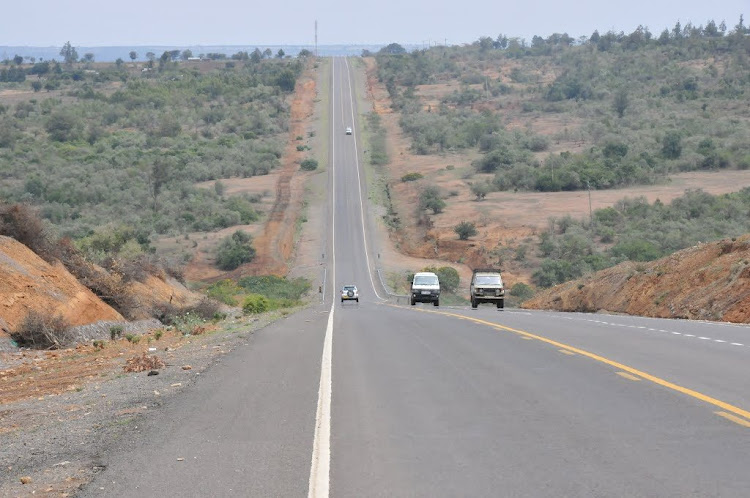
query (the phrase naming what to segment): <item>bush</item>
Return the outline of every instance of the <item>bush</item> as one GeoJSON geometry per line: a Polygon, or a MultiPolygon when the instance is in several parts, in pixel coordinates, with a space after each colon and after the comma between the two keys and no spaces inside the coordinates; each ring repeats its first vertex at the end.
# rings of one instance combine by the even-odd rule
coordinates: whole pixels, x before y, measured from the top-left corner
{"type": "Polygon", "coordinates": [[[306,171],[313,171],[317,169],[318,167],[318,161],[315,159],[310,158],[303,160],[301,163],[301,169],[305,170],[306,171]]]}
{"type": "Polygon", "coordinates": [[[264,276],[250,276],[242,278],[238,281],[239,286],[251,293],[257,294],[261,294],[271,299],[298,301],[305,293],[309,291],[311,286],[310,281],[300,277],[292,280],[272,275],[264,276]]]}
{"type": "Polygon", "coordinates": [[[448,266],[444,266],[442,267],[422,270],[425,271],[431,271],[437,274],[440,282],[441,288],[449,292],[454,292],[458,289],[460,282],[460,277],[458,271],[452,267],[448,266]]]}
{"type": "Polygon", "coordinates": [[[251,294],[245,298],[243,305],[243,311],[247,314],[258,314],[263,313],[269,310],[270,306],[269,300],[265,296],[257,294],[251,294]]]}
{"type": "Polygon", "coordinates": [[[236,296],[242,293],[243,289],[238,286],[237,283],[229,279],[225,279],[209,286],[207,290],[207,295],[211,298],[228,305],[233,306],[237,305],[236,296]]]}
{"type": "Polygon", "coordinates": [[[35,210],[28,205],[20,204],[0,204],[0,235],[4,235],[10,237],[23,244],[48,262],[52,262],[55,258],[55,248],[49,239],[41,219],[35,210]]]}
{"type": "Polygon", "coordinates": [[[111,340],[115,340],[121,337],[124,329],[125,328],[121,325],[114,325],[110,327],[110,334],[111,340]]]}
{"type": "Polygon", "coordinates": [[[52,140],[60,142],[72,141],[80,138],[81,134],[83,130],[83,126],[77,117],[67,111],[61,111],[52,115],[45,124],[45,128],[52,140]]]}
{"type": "Polygon", "coordinates": [[[520,302],[526,300],[530,298],[534,295],[533,289],[528,285],[524,283],[520,282],[512,286],[510,291],[510,295],[519,298],[520,302]]]}
{"type": "Polygon", "coordinates": [[[11,337],[20,347],[28,347],[34,349],[58,349],[67,345],[73,340],[72,336],[70,332],[70,325],[62,316],[30,310],[27,314],[15,332],[11,333],[11,337]]]}
{"type": "Polygon", "coordinates": [[[221,307],[219,302],[213,299],[207,298],[203,298],[196,304],[187,308],[186,312],[193,313],[204,320],[212,320],[221,315],[221,307]]]}
{"type": "Polygon", "coordinates": [[[466,221],[462,221],[454,227],[454,232],[458,234],[460,240],[467,240],[471,237],[477,235],[478,232],[474,223],[466,221]]]}
{"type": "Polygon", "coordinates": [[[439,188],[435,186],[427,186],[422,191],[419,198],[419,210],[422,211],[426,209],[432,209],[434,214],[441,213],[446,204],[441,197],[441,193],[439,188]]]}
{"type": "Polygon", "coordinates": [[[409,182],[418,180],[423,178],[423,174],[416,172],[411,172],[413,173],[408,173],[402,176],[401,179],[402,182],[409,182]]]}
{"type": "Polygon", "coordinates": [[[217,250],[216,257],[216,265],[221,269],[227,271],[233,270],[245,263],[251,262],[255,257],[256,251],[252,244],[252,237],[247,233],[238,229],[234,234],[222,240],[217,250]]]}

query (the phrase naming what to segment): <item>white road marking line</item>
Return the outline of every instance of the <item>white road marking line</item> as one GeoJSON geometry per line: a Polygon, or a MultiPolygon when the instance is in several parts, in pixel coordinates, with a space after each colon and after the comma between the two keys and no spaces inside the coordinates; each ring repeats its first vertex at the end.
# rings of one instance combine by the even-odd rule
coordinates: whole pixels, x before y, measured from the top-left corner
{"type": "MultiPolygon", "coordinates": [[[[367,241],[366,229],[364,213],[364,203],[362,199],[362,191],[360,175],[360,169],[357,144],[357,139],[356,130],[354,130],[355,165],[356,167],[360,205],[360,211],[363,237],[363,241],[365,252],[368,276],[370,277],[371,286],[377,298],[384,302],[386,300],[379,294],[375,285],[372,273],[372,269],[369,256],[367,241]]],[[[353,93],[351,87],[351,80],[349,71],[348,60],[344,59],[346,67],[347,80],[349,83],[349,94],[351,113],[352,128],[354,129],[354,112],[353,93]]]]}
{"type": "Polygon", "coordinates": [[[331,306],[325,338],[321,366],[321,372],[313,449],[308,494],[308,498],[325,498],[329,497],[330,477],[330,456],[331,412],[332,377],[332,345],[333,321],[335,305],[335,301],[331,306]]]}
{"type": "MultiPolygon", "coordinates": [[[[588,318],[583,318],[567,316],[562,316],[562,318],[570,320],[576,320],[583,321],[616,327],[623,327],[647,330],[654,332],[670,333],[674,335],[679,335],[687,337],[697,338],[703,340],[708,340],[719,343],[730,344],[736,346],[746,346],[742,343],[730,342],[726,340],[718,339],[713,339],[709,337],[701,336],[662,329],[653,328],[631,324],[609,322],[588,318]]],[[[696,323],[707,323],[713,325],[718,325],[739,328],[748,328],[748,325],[739,324],[728,322],[716,322],[701,320],[695,320],[696,323]]]]}
{"type": "MultiPolygon", "coordinates": [[[[332,347],[333,319],[336,300],[336,288],[335,219],[336,208],[335,203],[335,183],[336,179],[335,170],[335,153],[331,153],[331,173],[333,189],[331,196],[332,208],[331,223],[332,245],[332,302],[325,336],[321,362],[321,369],[318,398],[308,491],[308,498],[325,498],[329,497],[330,481],[330,445],[331,411],[332,367],[332,347]]],[[[331,66],[332,82],[331,97],[332,116],[335,106],[335,57],[331,66]]],[[[335,136],[334,121],[332,118],[331,150],[335,152],[335,136]]]]}

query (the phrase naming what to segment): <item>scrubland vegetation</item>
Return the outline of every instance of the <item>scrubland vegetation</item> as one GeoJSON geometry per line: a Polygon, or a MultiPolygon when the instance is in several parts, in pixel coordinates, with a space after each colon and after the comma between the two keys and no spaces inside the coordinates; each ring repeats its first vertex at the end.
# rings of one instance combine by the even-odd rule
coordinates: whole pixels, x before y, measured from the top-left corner
{"type": "MultiPolygon", "coordinates": [[[[63,62],[47,61],[25,64],[22,57],[4,61],[0,74],[0,181],[0,233],[17,239],[49,261],[59,261],[93,292],[129,319],[138,306],[126,285],[132,280],[143,281],[150,275],[161,277],[173,276],[182,281],[184,262],[158,255],[152,243],[156,237],[214,230],[261,221],[260,195],[226,196],[221,181],[210,189],[196,187],[197,182],[268,174],[279,165],[290,121],[287,98],[306,63],[304,56],[295,60],[240,53],[227,62],[211,62],[197,66],[181,62],[170,52],[139,67],[134,64],[95,64],[89,59],[79,59],[68,43],[63,62]]],[[[251,236],[239,230],[218,248],[217,264],[227,270],[252,260],[255,254],[251,236]]],[[[205,301],[194,309],[153,309],[150,314],[169,324],[187,313],[210,319],[218,312],[215,304],[205,301]]],[[[27,335],[46,329],[36,325],[47,322],[30,315],[27,335]]],[[[28,342],[40,342],[39,337],[31,335],[28,342]]]]}
{"type": "MultiPolygon", "coordinates": [[[[456,173],[479,202],[499,191],[549,192],[583,190],[602,190],[667,182],[672,174],[690,171],[744,170],[750,168],[750,32],[741,17],[735,27],[709,20],[704,26],[678,24],[657,34],[642,26],[631,33],[597,32],[575,40],[566,34],[536,36],[530,41],[500,35],[496,38],[483,37],[468,46],[439,46],[407,53],[399,44],[391,44],[375,54],[378,80],[385,86],[403,132],[409,137],[411,152],[417,155],[451,156],[456,163],[465,162],[456,173]]],[[[748,231],[748,193],[746,189],[730,195],[716,196],[693,190],[669,205],[628,198],[583,220],[566,217],[550,220],[548,229],[536,237],[504,247],[500,260],[522,273],[528,272],[533,283],[544,288],[626,260],[653,260],[702,241],[737,236],[748,231]]],[[[454,192],[441,190],[439,174],[413,169],[393,182],[419,182],[415,217],[426,227],[432,227],[429,217],[450,216],[454,192]]],[[[452,227],[460,240],[474,237],[469,224],[477,220],[467,219],[452,227]]],[[[515,290],[521,300],[533,291],[526,285],[515,290]]],[[[501,213],[494,213],[506,223],[513,223],[501,213]]],[[[487,212],[483,225],[495,216],[487,212]]],[[[491,248],[497,241],[481,240],[491,248]]]]}
{"type": "Polygon", "coordinates": [[[263,175],[278,166],[284,139],[279,136],[288,129],[288,110],[284,95],[294,89],[294,81],[303,68],[304,60],[272,60],[239,62],[230,67],[222,66],[208,72],[167,59],[144,72],[129,71],[127,64],[85,69],[78,66],[45,61],[23,67],[12,65],[9,69],[26,73],[26,81],[0,84],[0,88],[31,91],[33,82],[42,82],[44,88],[27,98],[0,106],[0,196],[10,202],[26,202],[40,207],[43,217],[59,228],[59,234],[78,240],[93,235],[104,226],[123,225],[135,232],[141,245],[150,235],[213,230],[258,220],[254,197],[224,197],[220,192],[194,187],[195,182],[224,178],[263,175]]]}
{"type": "Polygon", "coordinates": [[[489,184],[494,190],[514,189],[548,191],[609,188],[658,182],[676,171],[750,168],[750,125],[747,98],[750,81],[750,38],[742,20],[731,30],[710,20],[706,26],[678,25],[656,36],[641,26],[631,34],[609,32],[575,40],[565,34],[533,38],[530,44],[518,39],[483,37],[469,47],[438,47],[406,53],[397,44],[390,45],[377,53],[378,73],[400,115],[401,128],[412,138],[411,149],[417,154],[438,154],[448,151],[478,151],[482,156],[472,164],[476,172],[494,175],[489,184]],[[442,84],[456,88],[440,94],[439,101],[426,93],[427,86],[442,84]],[[540,129],[532,121],[558,118],[554,129],[540,129]],[[518,113],[527,126],[508,122],[518,113]]]}

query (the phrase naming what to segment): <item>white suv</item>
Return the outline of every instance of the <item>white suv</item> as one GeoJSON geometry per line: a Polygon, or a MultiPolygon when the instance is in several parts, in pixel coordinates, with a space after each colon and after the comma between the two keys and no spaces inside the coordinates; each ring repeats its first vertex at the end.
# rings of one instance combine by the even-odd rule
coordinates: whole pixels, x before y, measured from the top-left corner
{"type": "Polygon", "coordinates": [[[434,306],[439,306],[440,289],[439,278],[435,273],[429,272],[419,272],[414,274],[413,280],[411,285],[410,294],[410,304],[414,305],[418,302],[432,302],[434,306]]]}
{"type": "Polygon", "coordinates": [[[341,301],[342,303],[347,300],[353,300],[357,302],[359,301],[358,297],[358,288],[354,285],[344,285],[341,291],[341,301]]]}

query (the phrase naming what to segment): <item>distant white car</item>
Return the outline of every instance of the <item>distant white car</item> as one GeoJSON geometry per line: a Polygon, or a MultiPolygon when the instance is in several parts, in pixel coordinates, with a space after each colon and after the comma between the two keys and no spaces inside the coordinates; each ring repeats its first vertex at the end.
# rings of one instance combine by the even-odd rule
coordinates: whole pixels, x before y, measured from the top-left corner
{"type": "Polygon", "coordinates": [[[347,127],[345,131],[346,135],[352,135],[352,129],[351,127],[347,127]]]}
{"type": "Polygon", "coordinates": [[[341,301],[342,303],[347,300],[354,300],[358,303],[358,288],[354,285],[344,285],[341,291],[341,301]]]}

